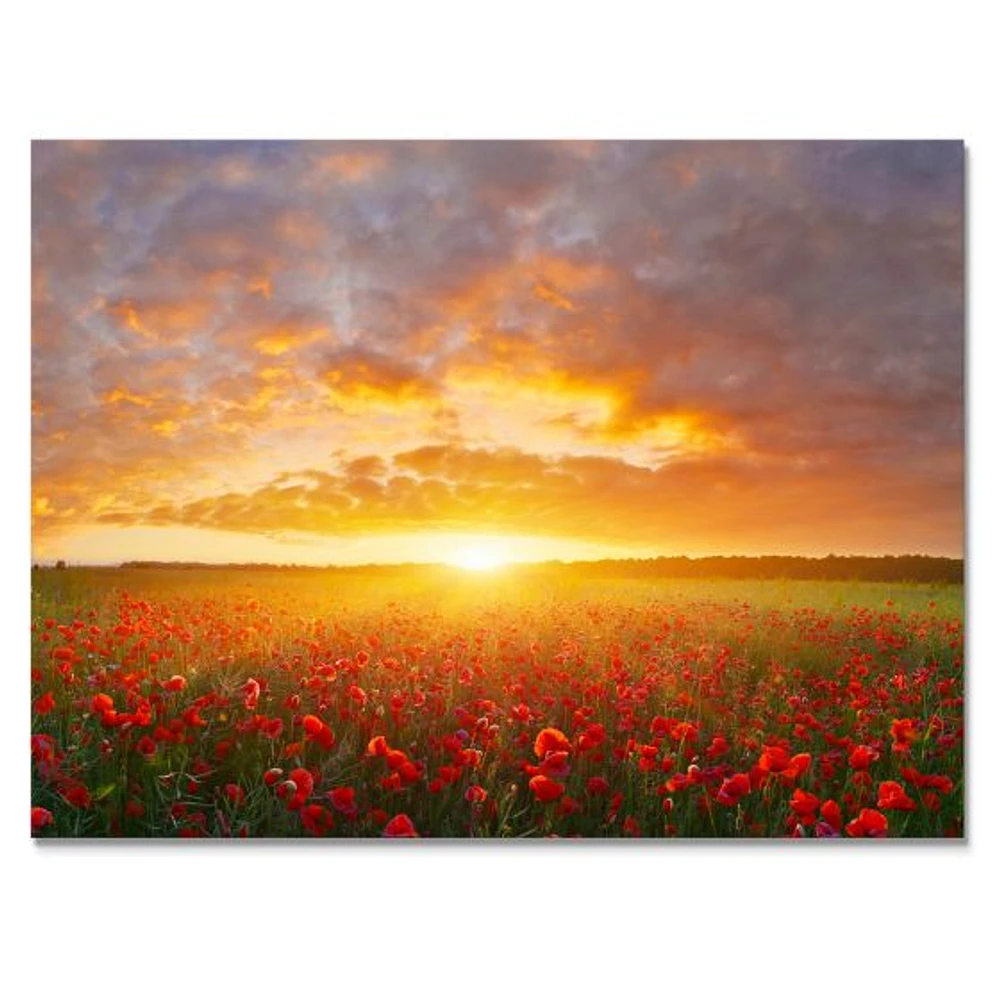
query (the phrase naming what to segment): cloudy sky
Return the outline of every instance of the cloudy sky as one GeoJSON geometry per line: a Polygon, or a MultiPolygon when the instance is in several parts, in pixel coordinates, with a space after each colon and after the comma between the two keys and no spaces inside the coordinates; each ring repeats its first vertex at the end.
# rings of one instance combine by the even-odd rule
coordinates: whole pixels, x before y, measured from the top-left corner
{"type": "Polygon", "coordinates": [[[512,558],[731,553],[961,553],[963,543],[963,149],[958,143],[372,143],[38,142],[33,145],[32,503],[34,557],[103,563],[138,558],[327,563],[448,559],[472,543],[499,546],[512,558]]]}

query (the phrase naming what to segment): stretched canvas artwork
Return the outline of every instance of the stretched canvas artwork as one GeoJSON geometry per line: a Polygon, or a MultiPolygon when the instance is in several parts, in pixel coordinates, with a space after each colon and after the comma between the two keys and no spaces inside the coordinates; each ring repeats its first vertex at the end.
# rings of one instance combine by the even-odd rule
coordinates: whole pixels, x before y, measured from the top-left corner
{"type": "Polygon", "coordinates": [[[852,844],[863,838],[964,838],[964,145],[951,141],[449,141],[36,141],[32,148],[32,336],[31,836],[43,838],[789,838],[852,844]]]}

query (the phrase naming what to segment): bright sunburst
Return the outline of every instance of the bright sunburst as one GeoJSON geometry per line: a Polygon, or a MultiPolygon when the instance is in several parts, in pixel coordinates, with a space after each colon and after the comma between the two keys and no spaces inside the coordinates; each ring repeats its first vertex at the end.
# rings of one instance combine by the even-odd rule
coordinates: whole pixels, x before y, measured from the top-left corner
{"type": "Polygon", "coordinates": [[[473,544],[456,551],[447,561],[454,566],[473,571],[484,571],[493,570],[505,565],[508,560],[503,549],[498,544],[473,544]]]}

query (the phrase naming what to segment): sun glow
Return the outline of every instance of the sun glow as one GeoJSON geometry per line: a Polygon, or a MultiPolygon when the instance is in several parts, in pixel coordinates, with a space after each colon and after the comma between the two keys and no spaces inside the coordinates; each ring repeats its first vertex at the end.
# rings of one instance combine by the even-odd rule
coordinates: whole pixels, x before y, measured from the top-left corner
{"type": "Polygon", "coordinates": [[[487,571],[494,570],[506,564],[508,559],[504,549],[497,543],[481,543],[467,546],[455,552],[447,561],[451,565],[471,571],[487,571]]]}

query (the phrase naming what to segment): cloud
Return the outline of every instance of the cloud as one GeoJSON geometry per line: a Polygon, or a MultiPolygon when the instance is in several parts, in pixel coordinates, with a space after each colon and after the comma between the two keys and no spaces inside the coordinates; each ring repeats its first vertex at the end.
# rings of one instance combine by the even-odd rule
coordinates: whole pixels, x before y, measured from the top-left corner
{"type": "Polygon", "coordinates": [[[180,505],[167,505],[126,516],[120,511],[98,515],[97,522],[127,525],[174,525],[266,534],[289,532],[340,536],[426,532],[494,532],[640,546],[654,536],[664,551],[849,551],[877,544],[887,519],[896,524],[897,548],[908,550],[922,537],[936,548],[961,526],[961,495],[939,482],[932,467],[919,462],[910,473],[927,481],[927,491],[919,497],[905,491],[898,473],[877,482],[866,463],[804,462],[794,466],[732,456],[667,462],[655,470],[608,458],[547,459],[512,449],[497,452],[457,446],[428,446],[391,457],[365,456],[328,470],[301,470],[246,492],[231,492],[180,505]],[[935,517],[935,531],[926,532],[927,515],[935,517]]]}
{"type": "Polygon", "coordinates": [[[351,347],[339,350],[326,357],[319,374],[335,404],[348,407],[357,402],[384,403],[394,405],[413,401],[435,400],[437,393],[434,382],[423,375],[415,365],[360,347],[351,347]]]}
{"type": "Polygon", "coordinates": [[[138,517],[264,530],[364,531],[475,526],[641,539],[650,547],[681,547],[684,534],[734,546],[805,545],[820,534],[866,545],[961,550],[964,431],[964,152],[957,143],[351,143],[35,142],[32,157],[32,344],[34,531],[41,539],[92,521],[126,524],[138,517]],[[309,483],[281,479],[311,469],[309,483]]]}

